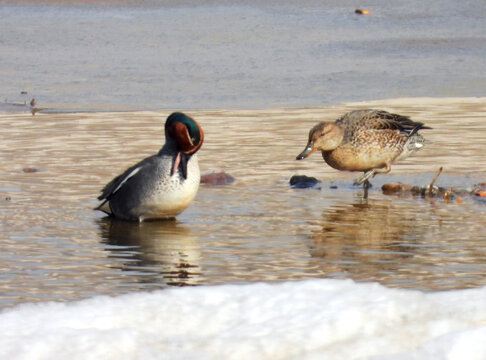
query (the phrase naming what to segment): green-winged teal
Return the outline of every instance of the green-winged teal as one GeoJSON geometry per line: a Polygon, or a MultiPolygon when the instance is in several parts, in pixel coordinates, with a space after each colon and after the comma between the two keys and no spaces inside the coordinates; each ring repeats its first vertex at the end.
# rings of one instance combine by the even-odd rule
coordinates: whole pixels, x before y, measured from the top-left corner
{"type": "Polygon", "coordinates": [[[364,183],[365,188],[369,185],[368,180],[378,173],[388,173],[391,169],[391,164],[407,157],[424,146],[425,139],[417,132],[421,129],[431,129],[422,123],[413,121],[408,117],[390,113],[385,111],[370,109],[349,112],[334,122],[322,122],[316,125],[310,130],[308,143],[304,151],[297,156],[297,160],[303,159],[319,149],[326,163],[335,169],[349,171],[363,171],[364,175],[354,182],[358,185],[364,183]]]}
{"type": "Polygon", "coordinates": [[[166,142],[158,153],[145,159],[131,167],[115,178],[102,189],[102,194],[97,198],[103,201],[96,209],[123,220],[140,221],[151,219],[166,219],[173,218],[184,210],[195,197],[198,190],[200,179],[200,173],[196,153],[203,143],[204,135],[202,128],[194,119],[177,111],[169,116],[165,124],[165,134],[166,142]]]}

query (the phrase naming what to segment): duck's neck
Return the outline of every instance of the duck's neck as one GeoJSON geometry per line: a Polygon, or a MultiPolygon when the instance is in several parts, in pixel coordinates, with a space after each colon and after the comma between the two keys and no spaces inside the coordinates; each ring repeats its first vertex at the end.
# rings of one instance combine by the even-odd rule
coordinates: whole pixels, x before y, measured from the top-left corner
{"type": "Polygon", "coordinates": [[[181,150],[179,150],[176,142],[174,139],[167,137],[166,136],[166,141],[165,143],[159,151],[158,154],[159,156],[164,155],[170,155],[178,153],[181,150]]]}

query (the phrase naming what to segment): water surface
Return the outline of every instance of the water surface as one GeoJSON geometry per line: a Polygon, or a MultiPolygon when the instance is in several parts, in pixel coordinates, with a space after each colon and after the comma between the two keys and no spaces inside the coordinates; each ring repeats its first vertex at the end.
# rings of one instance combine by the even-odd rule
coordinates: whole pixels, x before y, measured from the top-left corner
{"type": "Polygon", "coordinates": [[[39,106],[67,110],[156,110],[163,109],[260,108],[318,106],[353,101],[411,96],[484,96],[486,92],[486,8],[483,0],[443,0],[439,2],[370,0],[363,5],[373,12],[368,17],[354,14],[357,3],[353,1],[328,1],[304,0],[297,3],[286,0],[259,1],[251,0],[215,0],[199,1],[149,0],[118,2],[30,2],[0,1],[0,100],[24,102],[36,97],[39,106]]]}
{"type": "Polygon", "coordinates": [[[131,164],[157,151],[163,143],[163,124],[169,111],[51,114],[5,114],[0,117],[0,259],[0,306],[5,307],[21,302],[48,300],[74,300],[100,294],[115,294],[173,286],[325,278],[350,278],[362,281],[375,281],[388,286],[429,290],[469,288],[486,284],[486,228],[486,205],[466,196],[462,203],[383,195],[380,189],[382,183],[400,181],[423,186],[429,183],[438,167],[445,167],[437,185],[468,188],[486,179],[486,155],[485,98],[458,98],[454,99],[403,99],[350,104],[330,107],[256,110],[209,110],[188,112],[201,123],[205,131],[205,143],[199,154],[202,174],[224,170],[238,180],[227,186],[202,186],[193,204],[173,222],[124,223],[105,218],[103,214],[92,210],[97,204],[96,197],[102,186],[131,164]],[[319,120],[332,120],[347,110],[376,107],[405,114],[434,128],[423,132],[430,143],[414,157],[392,167],[392,173],[375,177],[368,200],[363,200],[361,189],[351,186],[358,174],[338,172],[324,165],[320,156],[314,155],[302,162],[294,159],[306,144],[308,129],[319,120]],[[324,182],[321,189],[291,189],[287,183],[294,173],[315,176],[324,182]]]}

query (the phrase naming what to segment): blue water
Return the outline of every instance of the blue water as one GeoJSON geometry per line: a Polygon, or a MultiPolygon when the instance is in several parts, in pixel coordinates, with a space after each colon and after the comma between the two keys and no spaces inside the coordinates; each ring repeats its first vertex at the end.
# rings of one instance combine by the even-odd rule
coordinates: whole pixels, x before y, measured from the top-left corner
{"type": "Polygon", "coordinates": [[[39,106],[65,109],[104,110],[255,108],[312,106],[350,101],[382,98],[428,96],[440,97],[459,96],[484,96],[486,91],[486,4],[481,0],[426,2],[418,1],[366,1],[366,6],[373,14],[365,16],[355,14],[356,3],[352,1],[234,1],[182,2],[153,0],[140,2],[88,3],[54,3],[0,2],[0,102],[23,102],[35,97],[39,106]]]}

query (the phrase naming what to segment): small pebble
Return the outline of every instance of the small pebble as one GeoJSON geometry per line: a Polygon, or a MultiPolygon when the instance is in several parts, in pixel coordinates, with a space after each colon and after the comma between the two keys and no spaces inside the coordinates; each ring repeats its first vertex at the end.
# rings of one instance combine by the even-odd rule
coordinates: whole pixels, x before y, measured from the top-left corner
{"type": "Polygon", "coordinates": [[[23,172],[26,173],[34,173],[38,171],[38,169],[29,167],[25,167],[27,168],[23,168],[23,172]]]}
{"type": "Polygon", "coordinates": [[[365,9],[357,8],[355,11],[356,14],[364,15],[368,15],[371,14],[371,11],[365,9]]]}
{"type": "Polygon", "coordinates": [[[479,191],[474,194],[477,196],[482,197],[486,197],[486,191],[479,191]]]}

